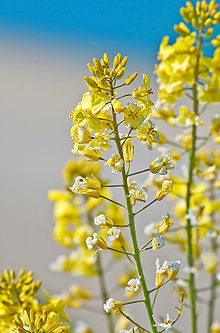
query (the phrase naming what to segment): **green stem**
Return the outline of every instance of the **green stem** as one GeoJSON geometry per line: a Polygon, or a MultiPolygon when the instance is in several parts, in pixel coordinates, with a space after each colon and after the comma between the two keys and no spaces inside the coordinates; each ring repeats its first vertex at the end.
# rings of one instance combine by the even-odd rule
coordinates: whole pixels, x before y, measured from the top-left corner
{"type": "Polygon", "coordinates": [[[149,293],[154,292],[152,291],[158,290],[170,281],[170,279],[167,280],[163,283],[157,287],[153,288],[154,289],[149,290],[149,293]]]}
{"type": "Polygon", "coordinates": [[[144,210],[150,206],[158,200],[156,199],[155,199],[148,204],[133,214],[136,215],[144,210]]]}
{"type": "Polygon", "coordinates": [[[111,202],[116,204],[124,208],[127,208],[125,206],[118,202],[104,196],[100,195],[100,197],[111,202]]]}
{"type": "Polygon", "coordinates": [[[139,303],[145,302],[145,300],[135,300],[137,301],[133,301],[122,303],[123,306],[126,305],[134,304],[139,303]]]}
{"type": "MultiPolygon", "coordinates": [[[[211,283],[210,290],[211,288],[210,295],[209,303],[208,322],[208,332],[210,332],[211,325],[213,324],[214,320],[215,309],[216,293],[216,289],[218,285],[218,282],[216,277],[216,273],[215,271],[211,278],[211,283]]],[[[216,238],[212,238],[214,239],[211,239],[211,247],[212,251],[216,256],[217,254],[218,248],[218,244],[216,238]]],[[[215,199],[215,196],[213,188],[213,182],[215,181],[211,181],[211,186],[210,199],[213,200],[215,199]]],[[[211,215],[211,217],[215,222],[215,215],[213,212],[211,215]]]]}
{"type": "Polygon", "coordinates": [[[134,254],[130,252],[122,251],[109,247],[108,248],[108,249],[113,251],[116,252],[123,254],[128,255],[134,256],[134,254]]]}
{"type": "MultiPolygon", "coordinates": [[[[101,261],[101,257],[99,253],[97,256],[97,263],[98,275],[99,283],[101,291],[103,303],[104,304],[107,300],[109,298],[108,295],[104,278],[104,273],[102,269],[101,261]]],[[[114,323],[113,318],[111,313],[106,313],[105,311],[105,313],[107,320],[108,325],[109,333],[114,333],[114,323]]]]}
{"type": "Polygon", "coordinates": [[[129,177],[135,175],[139,174],[150,171],[150,169],[148,168],[146,169],[132,173],[128,175],[129,177]]]}
{"type": "MultiPolygon", "coordinates": [[[[156,328],[151,305],[150,298],[145,279],[143,271],[137,242],[135,225],[134,214],[132,210],[132,206],[130,201],[128,185],[127,178],[125,170],[125,166],[123,164],[122,174],[124,194],[125,195],[127,208],[130,227],[130,232],[132,240],[134,252],[134,258],[136,263],[138,274],[139,274],[142,286],[145,302],[144,302],[147,310],[152,330],[153,333],[157,333],[157,328],[156,328]]],[[[116,116],[112,105],[112,112],[113,126],[116,145],[120,156],[124,161],[123,153],[120,141],[116,116]]],[[[112,98],[114,98],[113,88],[112,83],[110,83],[111,91],[112,98]]]]}
{"type": "Polygon", "coordinates": [[[218,284],[216,277],[216,276],[215,272],[212,276],[211,281],[211,289],[210,298],[208,304],[209,302],[208,311],[208,328],[207,332],[210,332],[211,325],[213,324],[214,320],[214,310],[216,298],[216,288],[218,284]]]}
{"type": "Polygon", "coordinates": [[[106,188],[112,187],[110,188],[117,187],[123,187],[123,185],[121,184],[117,184],[119,185],[102,185],[102,187],[108,187],[106,188]]]}
{"type": "Polygon", "coordinates": [[[146,331],[144,332],[152,333],[141,326],[136,322],[129,316],[126,314],[120,309],[119,310],[119,311],[122,315],[136,326],[140,328],[140,329],[146,331]]]}
{"type": "MultiPolygon", "coordinates": [[[[188,174],[187,190],[186,199],[186,214],[188,214],[190,207],[191,189],[193,182],[193,173],[195,164],[196,142],[196,127],[194,123],[192,126],[192,147],[190,151],[190,158],[188,174]]],[[[196,57],[196,61],[194,73],[193,94],[193,111],[197,116],[199,112],[198,93],[198,86],[199,68],[200,56],[202,41],[202,35],[204,27],[202,24],[200,29],[198,43],[196,51],[197,53],[196,57]]],[[[190,272],[189,277],[190,300],[191,316],[191,325],[192,333],[197,333],[196,310],[196,292],[195,287],[194,274],[190,272]]],[[[186,229],[187,233],[187,251],[188,267],[194,267],[194,261],[192,245],[192,240],[191,223],[190,219],[187,219],[187,225],[186,229]]]]}
{"type": "MultiPolygon", "coordinates": [[[[104,276],[104,272],[102,266],[100,253],[98,253],[97,256],[96,266],[98,274],[98,277],[101,294],[102,299],[103,303],[104,304],[107,300],[109,298],[104,276]]],[[[108,328],[109,333],[114,333],[114,322],[113,317],[111,313],[107,313],[105,312],[108,328]]],[[[93,217],[90,211],[88,209],[87,211],[87,217],[88,225],[92,226],[93,224],[93,217]]],[[[89,198],[85,198],[85,203],[88,199],[89,198]]]]}

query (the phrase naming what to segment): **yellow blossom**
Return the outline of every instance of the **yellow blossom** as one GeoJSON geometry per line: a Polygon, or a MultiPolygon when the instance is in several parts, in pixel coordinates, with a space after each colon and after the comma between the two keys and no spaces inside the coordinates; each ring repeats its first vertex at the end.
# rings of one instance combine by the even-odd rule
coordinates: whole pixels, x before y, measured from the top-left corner
{"type": "Polygon", "coordinates": [[[201,258],[205,269],[212,275],[216,272],[218,265],[218,259],[215,253],[211,252],[206,252],[202,254],[201,258]]]}
{"type": "Polygon", "coordinates": [[[94,179],[88,177],[84,178],[80,176],[78,176],[75,180],[75,181],[72,187],[70,187],[71,191],[75,193],[82,194],[91,197],[95,198],[99,198],[100,194],[101,187],[101,183],[99,181],[94,175],[93,177],[94,179]]]}
{"type": "Polygon", "coordinates": [[[164,180],[162,184],[162,189],[157,192],[156,194],[156,198],[159,202],[160,201],[172,190],[173,184],[173,180],[164,180]]]}
{"type": "Polygon", "coordinates": [[[123,161],[120,156],[116,154],[112,154],[111,157],[112,158],[109,158],[105,164],[106,164],[110,167],[112,168],[112,173],[116,173],[122,171],[123,165],[123,161]]]}
{"type": "Polygon", "coordinates": [[[156,226],[157,234],[158,232],[161,236],[162,235],[168,231],[173,224],[174,219],[172,215],[168,213],[167,215],[163,216],[162,222],[156,226]]]}

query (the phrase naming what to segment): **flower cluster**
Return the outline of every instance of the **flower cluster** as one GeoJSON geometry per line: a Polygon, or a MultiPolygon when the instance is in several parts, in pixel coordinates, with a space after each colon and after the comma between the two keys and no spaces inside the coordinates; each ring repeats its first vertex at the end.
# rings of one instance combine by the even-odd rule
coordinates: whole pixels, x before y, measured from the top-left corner
{"type": "Polygon", "coordinates": [[[68,325],[64,324],[63,320],[69,322],[69,319],[64,311],[64,303],[61,299],[57,300],[48,296],[48,302],[42,306],[37,300],[36,294],[41,285],[41,281],[35,282],[33,279],[33,275],[32,270],[26,273],[24,269],[21,269],[17,278],[14,270],[9,271],[5,269],[4,276],[0,274],[0,331],[6,333],[14,332],[15,333],[24,333],[26,332],[33,333],[37,332],[42,333],[72,333],[68,325]]]}
{"type": "MultiPolygon", "coordinates": [[[[173,233],[168,233],[166,239],[179,245],[180,250],[187,252],[188,264],[184,271],[188,273],[189,292],[184,293],[191,303],[193,328],[195,333],[197,324],[196,311],[196,295],[196,289],[197,279],[205,269],[211,275],[210,287],[213,296],[216,292],[218,271],[218,260],[217,256],[218,238],[220,234],[219,215],[220,202],[218,197],[219,183],[219,141],[220,128],[219,113],[213,115],[209,126],[206,114],[207,108],[212,104],[220,102],[220,75],[219,68],[220,52],[219,35],[216,36],[215,28],[220,22],[220,16],[219,5],[213,0],[208,3],[204,1],[197,1],[195,6],[187,0],[186,7],[180,11],[184,21],[174,27],[176,32],[180,35],[172,45],[168,45],[169,37],[164,37],[158,55],[159,64],[155,67],[159,85],[158,99],[153,112],[153,117],[164,120],[168,126],[178,127],[178,134],[175,140],[164,137],[164,142],[172,146],[171,151],[171,158],[179,151],[180,157],[189,155],[188,166],[182,166],[183,176],[174,176],[174,185],[170,197],[175,200],[174,212],[180,224],[173,233]],[[180,105],[179,101],[185,104],[187,98],[192,105],[180,105]],[[174,105],[178,100],[178,106],[174,105]]],[[[150,166],[152,172],[165,174],[161,159],[157,159],[150,166]]],[[[208,325],[210,332],[214,319],[215,299],[210,301],[211,307],[208,312],[208,325]]],[[[158,186],[154,179],[151,184],[158,186]]],[[[186,283],[187,279],[182,281],[186,283]]]]}

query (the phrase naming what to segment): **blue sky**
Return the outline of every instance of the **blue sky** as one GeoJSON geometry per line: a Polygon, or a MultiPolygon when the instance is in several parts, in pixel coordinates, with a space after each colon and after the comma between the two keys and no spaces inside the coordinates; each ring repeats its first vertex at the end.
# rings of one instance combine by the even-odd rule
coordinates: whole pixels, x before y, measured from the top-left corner
{"type": "Polygon", "coordinates": [[[179,12],[180,7],[185,5],[185,1],[179,0],[128,0],[124,1],[116,0],[98,1],[84,0],[0,0],[0,33],[2,36],[9,34],[19,38],[26,38],[33,41],[44,42],[52,42],[59,45],[72,44],[80,49],[86,49],[87,45],[102,49],[104,44],[107,50],[113,46],[121,51],[128,49],[139,54],[142,52],[150,54],[155,58],[161,40],[164,35],[170,35],[172,43],[176,35],[173,29],[174,24],[180,22],[181,18],[179,12]]]}

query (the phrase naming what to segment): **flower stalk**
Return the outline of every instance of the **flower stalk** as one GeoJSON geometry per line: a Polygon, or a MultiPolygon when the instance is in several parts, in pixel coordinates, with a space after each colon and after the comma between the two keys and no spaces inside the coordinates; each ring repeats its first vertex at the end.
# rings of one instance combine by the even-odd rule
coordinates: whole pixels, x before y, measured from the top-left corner
{"type": "MultiPolygon", "coordinates": [[[[138,273],[140,277],[145,301],[144,301],[148,314],[151,327],[153,333],[157,333],[157,329],[155,325],[151,303],[149,293],[143,271],[141,262],[140,253],[137,242],[135,223],[134,215],[131,204],[129,194],[128,186],[127,177],[124,164],[123,163],[122,174],[123,186],[127,209],[129,222],[130,226],[130,232],[132,240],[134,251],[134,257],[136,264],[138,273]]],[[[123,156],[123,152],[119,135],[116,114],[112,105],[112,115],[115,140],[119,155],[124,160],[123,156]]],[[[110,84],[112,100],[114,97],[113,84],[111,80],[110,84]]]]}
{"type": "MultiPolygon", "coordinates": [[[[190,152],[190,157],[188,173],[187,191],[186,198],[186,214],[190,213],[189,212],[190,206],[191,190],[193,182],[193,173],[195,164],[196,142],[197,138],[196,133],[196,126],[194,123],[192,126],[192,146],[190,152]]],[[[193,110],[196,116],[199,112],[198,91],[199,66],[200,60],[200,55],[202,44],[202,37],[204,26],[202,24],[200,29],[197,48],[196,62],[195,67],[194,73],[193,96],[193,110]]],[[[197,333],[196,312],[196,294],[194,274],[190,271],[189,278],[190,300],[191,315],[192,321],[191,320],[192,329],[192,333],[197,333]]],[[[192,245],[192,228],[191,221],[188,217],[187,222],[186,230],[187,234],[187,252],[188,266],[192,268],[194,264],[193,252],[192,245]]]]}

